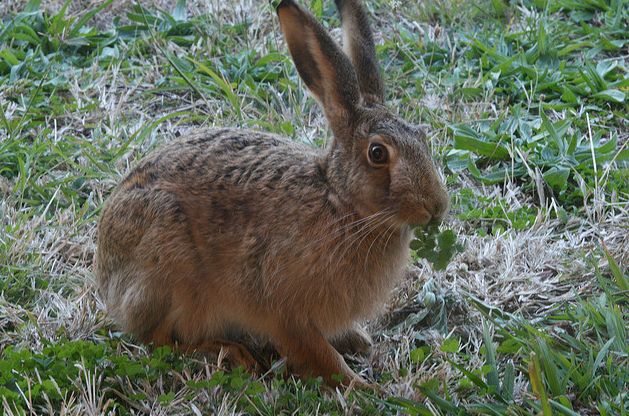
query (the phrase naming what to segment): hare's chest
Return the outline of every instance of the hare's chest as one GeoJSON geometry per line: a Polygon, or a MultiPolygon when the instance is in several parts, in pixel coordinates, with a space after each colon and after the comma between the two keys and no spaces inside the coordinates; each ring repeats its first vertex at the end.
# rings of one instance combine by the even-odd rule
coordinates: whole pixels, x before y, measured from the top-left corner
{"type": "Polygon", "coordinates": [[[388,298],[393,288],[399,281],[408,262],[409,256],[409,252],[408,245],[401,240],[396,241],[370,258],[365,258],[362,265],[354,268],[353,273],[355,280],[352,286],[354,305],[354,313],[359,316],[369,316],[379,309],[388,298]]]}
{"type": "Polygon", "coordinates": [[[403,274],[409,258],[408,239],[402,235],[397,235],[394,240],[389,240],[387,246],[372,246],[369,252],[356,248],[347,261],[329,265],[326,269],[319,270],[320,275],[319,279],[326,282],[327,288],[320,292],[321,296],[314,305],[318,315],[325,318],[321,325],[331,333],[342,330],[358,320],[370,319],[378,313],[388,299],[392,290],[403,274]]]}

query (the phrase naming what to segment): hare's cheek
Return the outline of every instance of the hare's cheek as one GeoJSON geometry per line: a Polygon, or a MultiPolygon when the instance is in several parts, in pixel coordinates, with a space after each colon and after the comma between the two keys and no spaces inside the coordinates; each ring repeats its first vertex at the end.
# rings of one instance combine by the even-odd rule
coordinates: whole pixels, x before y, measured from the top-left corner
{"type": "Polygon", "coordinates": [[[358,205],[362,206],[361,214],[365,216],[374,214],[385,211],[392,213],[391,211],[395,212],[397,208],[395,203],[392,204],[389,193],[385,188],[373,186],[371,187],[365,187],[360,197],[360,201],[358,205]]]}

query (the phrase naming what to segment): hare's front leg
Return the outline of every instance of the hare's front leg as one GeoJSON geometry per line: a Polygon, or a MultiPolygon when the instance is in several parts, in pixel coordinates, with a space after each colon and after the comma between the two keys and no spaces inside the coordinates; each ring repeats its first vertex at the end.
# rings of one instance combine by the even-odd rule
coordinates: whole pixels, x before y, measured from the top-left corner
{"type": "Polygon", "coordinates": [[[321,376],[328,385],[333,386],[341,384],[348,385],[353,381],[360,385],[366,385],[365,380],[350,369],[342,357],[314,325],[308,325],[304,327],[286,327],[276,328],[273,336],[276,347],[282,356],[286,357],[288,366],[303,379],[321,376]]]}

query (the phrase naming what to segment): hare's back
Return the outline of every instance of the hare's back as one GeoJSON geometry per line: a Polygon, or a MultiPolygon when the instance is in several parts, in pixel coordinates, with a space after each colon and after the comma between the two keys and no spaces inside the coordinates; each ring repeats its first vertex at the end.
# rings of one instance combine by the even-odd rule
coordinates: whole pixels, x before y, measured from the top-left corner
{"type": "Polygon", "coordinates": [[[289,169],[305,164],[310,164],[317,154],[315,149],[279,136],[255,131],[234,129],[216,129],[202,131],[171,143],[158,150],[141,161],[120,184],[119,189],[151,188],[167,183],[171,186],[180,186],[186,189],[206,190],[208,185],[215,184],[226,186],[266,185],[274,187],[272,182],[281,181],[281,174],[289,169]]]}

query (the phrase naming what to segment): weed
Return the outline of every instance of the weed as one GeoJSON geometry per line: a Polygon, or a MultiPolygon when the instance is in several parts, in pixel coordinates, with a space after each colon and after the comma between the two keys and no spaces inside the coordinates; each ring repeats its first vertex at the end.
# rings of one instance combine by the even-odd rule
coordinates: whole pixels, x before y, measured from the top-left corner
{"type": "MultiPolygon", "coordinates": [[[[132,164],[156,146],[211,124],[264,129],[323,147],[329,137],[322,114],[305,91],[281,41],[269,4],[239,0],[237,6],[208,1],[205,8],[180,0],[171,8],[163,1],[119,7],[110,0],[80,11],[72,1],[30,1],[17,13],[0,17],[0,395],[3,414],[133,414],[158,412],[184,414],[355,414],[629,414],[627,232],[629,188],[627,30],[629,19],[627,0],[520,0],[440,0],[435,2],[365,1],[373,21],[391,106],[409,121],[427,126],[430,148],[444,167],[452,198],[451,217],[441,229],[418,230],[412,243],[414,268],[391,301],[383,318],[369,323],[376,342],[372,358],[349,360],[358,372],[382,386],[383,392],[327,390],[319,380],[303,381],[282,377],[283,362],[275,362],[267,374],[253,377],[240,370],[226,371],[211,357],[183,355],[166,348],[150,349],[117,333],[105,318],[91,280],[96,221],[104,199],[132,164]]],[[[307,6],[331,29],[340,24],[332,1],[311,0],[307,6]]]]}

